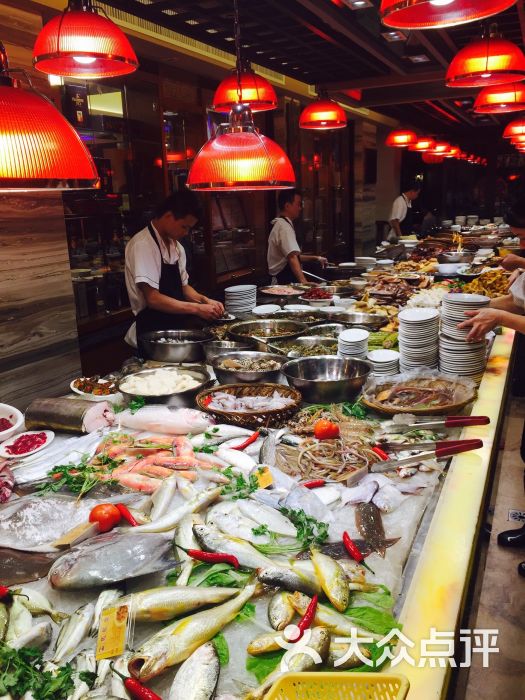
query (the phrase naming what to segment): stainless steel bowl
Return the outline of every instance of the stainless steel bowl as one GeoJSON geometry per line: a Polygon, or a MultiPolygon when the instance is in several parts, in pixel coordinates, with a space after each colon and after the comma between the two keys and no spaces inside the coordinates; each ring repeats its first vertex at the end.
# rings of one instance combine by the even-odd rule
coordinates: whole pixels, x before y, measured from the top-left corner
{"type": "MultiPolygon", "coordinates": [[[[321,346],[325,348],[322,352],[323,355],[335,356],[337,353],[337,339],[330,338],[320,335],[310,336],[300,337],[291,341],[286,341],[289,345],[293,344],[305,349],[315,346],[321,346]],[[335,346],[335,352],[329,352],[328,348],[335,346]]],[[[297,350],[292,350],[287,352],[287,358],[296,358],[305,357],[304,353],[297,350]]]]}
{"type": "Polygon", "coordinates": [[[195,407],[195,398],[199,392],[212,385],[214,382],[209,373],[203,368],[198,367],[192,368],[184,368],[164,367],[163,370],[186,374],[197,380],[199,384],[193,388],[185,391],[171,394],[152,395],[148,395],[133,393],[123,387],[132,376],[142,376],[154,374],[157,370],[153,369],[142,370],[125,376],[118,383],[118,389],[129,402],[138,396],[142,396],[147,404],[165,404],[177,407],[195,407]]]}
{"type": "Polygon", "coordinates": [[[316,324],[310,327],[308,331],[307,335],[312,336],[310,335],[322,336],[326,338],[332,338],[337,339],[340,333],[347,329],[349,326],[342,323],[322,323],[320,324],[316,324]]]}
{"type": "Polygon", "coordinates": [[[330,314],[330,320],[336,322],[345,324],[348,326],[359,326],[364,327],[370,330],[378,330],[389,322],[389,318],[387,316],[357,312],[350,312],[346,313],[342,312],[337,312],[339,313],[330,314]]]}
{"type": "Polygon", "coordinates": [[[250,343],[246,343],[234,341],[225,341],[227,340],[220,341],[217,340],[206,343],[204,346],[204,350],[206,361],[210,365],[214,359],[228,353],[241,351],[244,350],[250,350],[252,346],[250,343]]]}
{"type": "Polygon", "coordinates": [[[262,352],[267,351],[268,347],[265,341],[271,343],[275,340],[280,339],[289,339],[297,337],[304,334],[307,329],[307,325],[295,321],[285,320],[258,320],[256,321],[247,321],[233,324],[228,331],[228,336],[234,340],[242,342],[249,342],[255,347],[262,352]]]}
{"type": "Polygon", "coordinates": [[[460,253],[456,252],[446,252],[442,253],[437,256],[438,263],[444,264],[449,263],[470,263],[474,258],[474,253],[472,252],[464,251],[460,253]]]}
{"type": "Polygon", "coordinates": [[[354,359],[346,359],[329,356],[313,356],[315,357],[301,358],[292,360],[283,365],[282,372],[288,380],[289,385],[301,392],[304,401],[311,403],[343,402],[356,395],[362,388],[372,368],[371,364],[366,361],[354,359]]]}
{"type": "Polygon", "coordinates": [[[173,363],[199,362],[204,360],[203,344],[214,339],[213,335],[209,332],[200,330],[167,330],[163,331],[155,331],[144,334],[138,338],[138,348],[145,359],[173,363]],[[176,343],[160,342],[161,337],[181,341],[176,343]]]}
{"type": "Polygon", "coordinates": [[[292,311],[281,310],[273,313],[265,317],[266,320],[290,320],[305,324],[309,326],[313,324],[317,324],[327,320],[327,317],[325,312],[321,310],[312,310],[311,312],[305,311],[296,312],[292,311]]]}
{"type": "Polygon", "coordinates": [[[286,362],[286,358],[282,355],[251,351],[243,351],[239,352],[230,352],[214,359],[211,364],[218,380],[222,384],[249,383],[264,383],[271,382],[278,383],[281,378],[281,366],[286,362]],[[227,369],[220,366],[227,359],[251,359],[255,360],[262,359],[268,359],[273,360],[279,363],[279,368],[274,370],[253,371],[241,369],[227,369]]]}

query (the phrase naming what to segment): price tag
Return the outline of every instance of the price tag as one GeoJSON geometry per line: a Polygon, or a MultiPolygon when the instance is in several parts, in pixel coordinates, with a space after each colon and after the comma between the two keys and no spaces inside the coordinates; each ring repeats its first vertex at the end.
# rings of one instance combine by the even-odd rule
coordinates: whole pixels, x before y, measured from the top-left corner
{"type": "Polygon", "coordinates": [[[269,468],[267,467],[262,467],[256,472],[258,484],[259,484],[259,488],[264,489],[271,485],[273,482],[273,478],[269,468]]]}
{"type": "Polygon", "coordinates": [[[108,606],[101,611],[99,630],[97,641],[96,654],[96,660],[111,658],[122,655],[125,650],[129,624],[131,619],[129,602],[128,604],[108,606]]]}

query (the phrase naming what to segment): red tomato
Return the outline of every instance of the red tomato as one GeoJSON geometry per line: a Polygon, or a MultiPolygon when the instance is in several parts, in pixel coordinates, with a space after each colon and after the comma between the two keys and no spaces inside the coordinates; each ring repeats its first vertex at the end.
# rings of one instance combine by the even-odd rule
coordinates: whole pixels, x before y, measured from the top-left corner
{"type": "Polygon", "coordinates": [[[91,511],[89,517],[89,522],[94,522],[98,523],[98,528],[101,533],[104,533],[109,531],[119,523],[121,519],[121,515],[117,507],[112,504],[101,504],[94,507],[91,511]]]}
{"type": "Polygon", "coordinates": [[[321,440],[330,439],[335,439],[340,436],[340,432],[339,425],[330,421],[326,419],[320,419],[315,423],[314,428],[314,435],[317,439],[321,440]]]}

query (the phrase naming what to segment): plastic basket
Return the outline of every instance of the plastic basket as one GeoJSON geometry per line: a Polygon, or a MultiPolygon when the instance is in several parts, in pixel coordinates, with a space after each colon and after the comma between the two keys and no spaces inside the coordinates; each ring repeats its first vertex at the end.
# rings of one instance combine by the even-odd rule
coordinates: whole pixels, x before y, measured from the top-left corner
{"type": "Polygon", "coordinates": [[[408,679],[401,675],[388,673],[306,672],[304,673],[289,673],[282,676],[272,687],[269,693],[265,696],[265,700],[401,700],[407,697],[409,686],[408,679]]]}

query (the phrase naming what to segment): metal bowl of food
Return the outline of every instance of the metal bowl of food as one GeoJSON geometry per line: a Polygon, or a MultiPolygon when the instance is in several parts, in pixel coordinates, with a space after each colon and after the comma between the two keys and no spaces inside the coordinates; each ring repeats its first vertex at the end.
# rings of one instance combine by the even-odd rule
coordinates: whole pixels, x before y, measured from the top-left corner
{"type": "Polygon", "coordinates": [[[248,341],[259,350],[263,352],[268,349],[266,344],[278,339],[289,339],[297,337],[304,334],[307,329],[306,324],[288,320],[258,320],[256,321],[247,321],[233,324],[228,331],[228,336],[234,340],[242,342],[248,341]]]}
{"type": "Polygon", "coordinates": [[[438,263],[444,264],[449,263],[471,263],[474,257],[474,252],[462,251],[464,252],[444,252],[438,255],[437,258],[438,263]]]}
{"type": "Polygon", "coordinates": [[[204,360],[204,344],[214,339],[210,332],[201,330],[166,330],[150,332],[142,335],[138,338],[138,348],[142,355],[146,359],[164,362],[174,363],[197,362],[204,360]]]}
{"type": "Polygon", "coordinates": [[[360,391],[372,369],[372,365],[367,361],[355,359],[346,359],[329,356],[316,356],[291,360],[282,366],[282,372],[288,380],[289,385],[300,391],[305,401],[311,403],[343,402],[354,396],[360,391]]]}
{"type": "Polygon", "coordinates": [[[309,336],[299,337],[293,340],[284,342],[282,348],[287,354],[288,358],[295,358],[324,355],[337,355],[338,347],[338,343],[337,339],[319,335],[314,336],[309,336]]]}
{"type": "Polygon", "coordinates": [[[161,367],[154,369],[143,370],[125,376],[118,383],[118,388],[128,402],[142,396],[147,404],[165,404],[178,407],[194,407],[197,394],[214,383],[209,374],[204,368],[196,367],[189,368],[169,367],[161,367]]]}
{"type": "Polygon", "coordinates": [[[309,336],[313,335],[318,336],[322,336],[326,338],[333,338],[337,339],[341,332],[342,332],[348,328],[348,326],[342,323],[320,323],[322,324],[317,324],[309,328],[307,334],[309,336]]]}
{"type": "Polygon", "coordinates": [[[389,317],[385,315],[364,313],[360,312],[347,313],[339,312],[330,315],[330,320],[336,322],[345,324],[348,326],[354,326],[358,325],[366,328],[370,330],[378,330],[389,322],[389,317]]]}
{"type": "Polygon", "coordinates": [[[252,351],[229,352],[216,358],[210,363],[220,384],[280,382],[281,366],[287,361],[283,355],[252,351]]]}
{"type": "Polygon", "coordinates": [[[207,343],[204,346],[205,359],[208,364],[212,363],[214,359],[228,353],[237,352],[245,350],[250,350],[253,346],[247,342],[242,342],[222,340],[214,340],[207,343]]]}
{"type": "Polygon", "coordinates": [[[326,312],[322,310],[302,311],[290,311],[282,310],[273,313],[266,317],[267,320],[289,320],[305,324],[309,326],[313,324],[317,324],[327,320],[326,312]]]}

